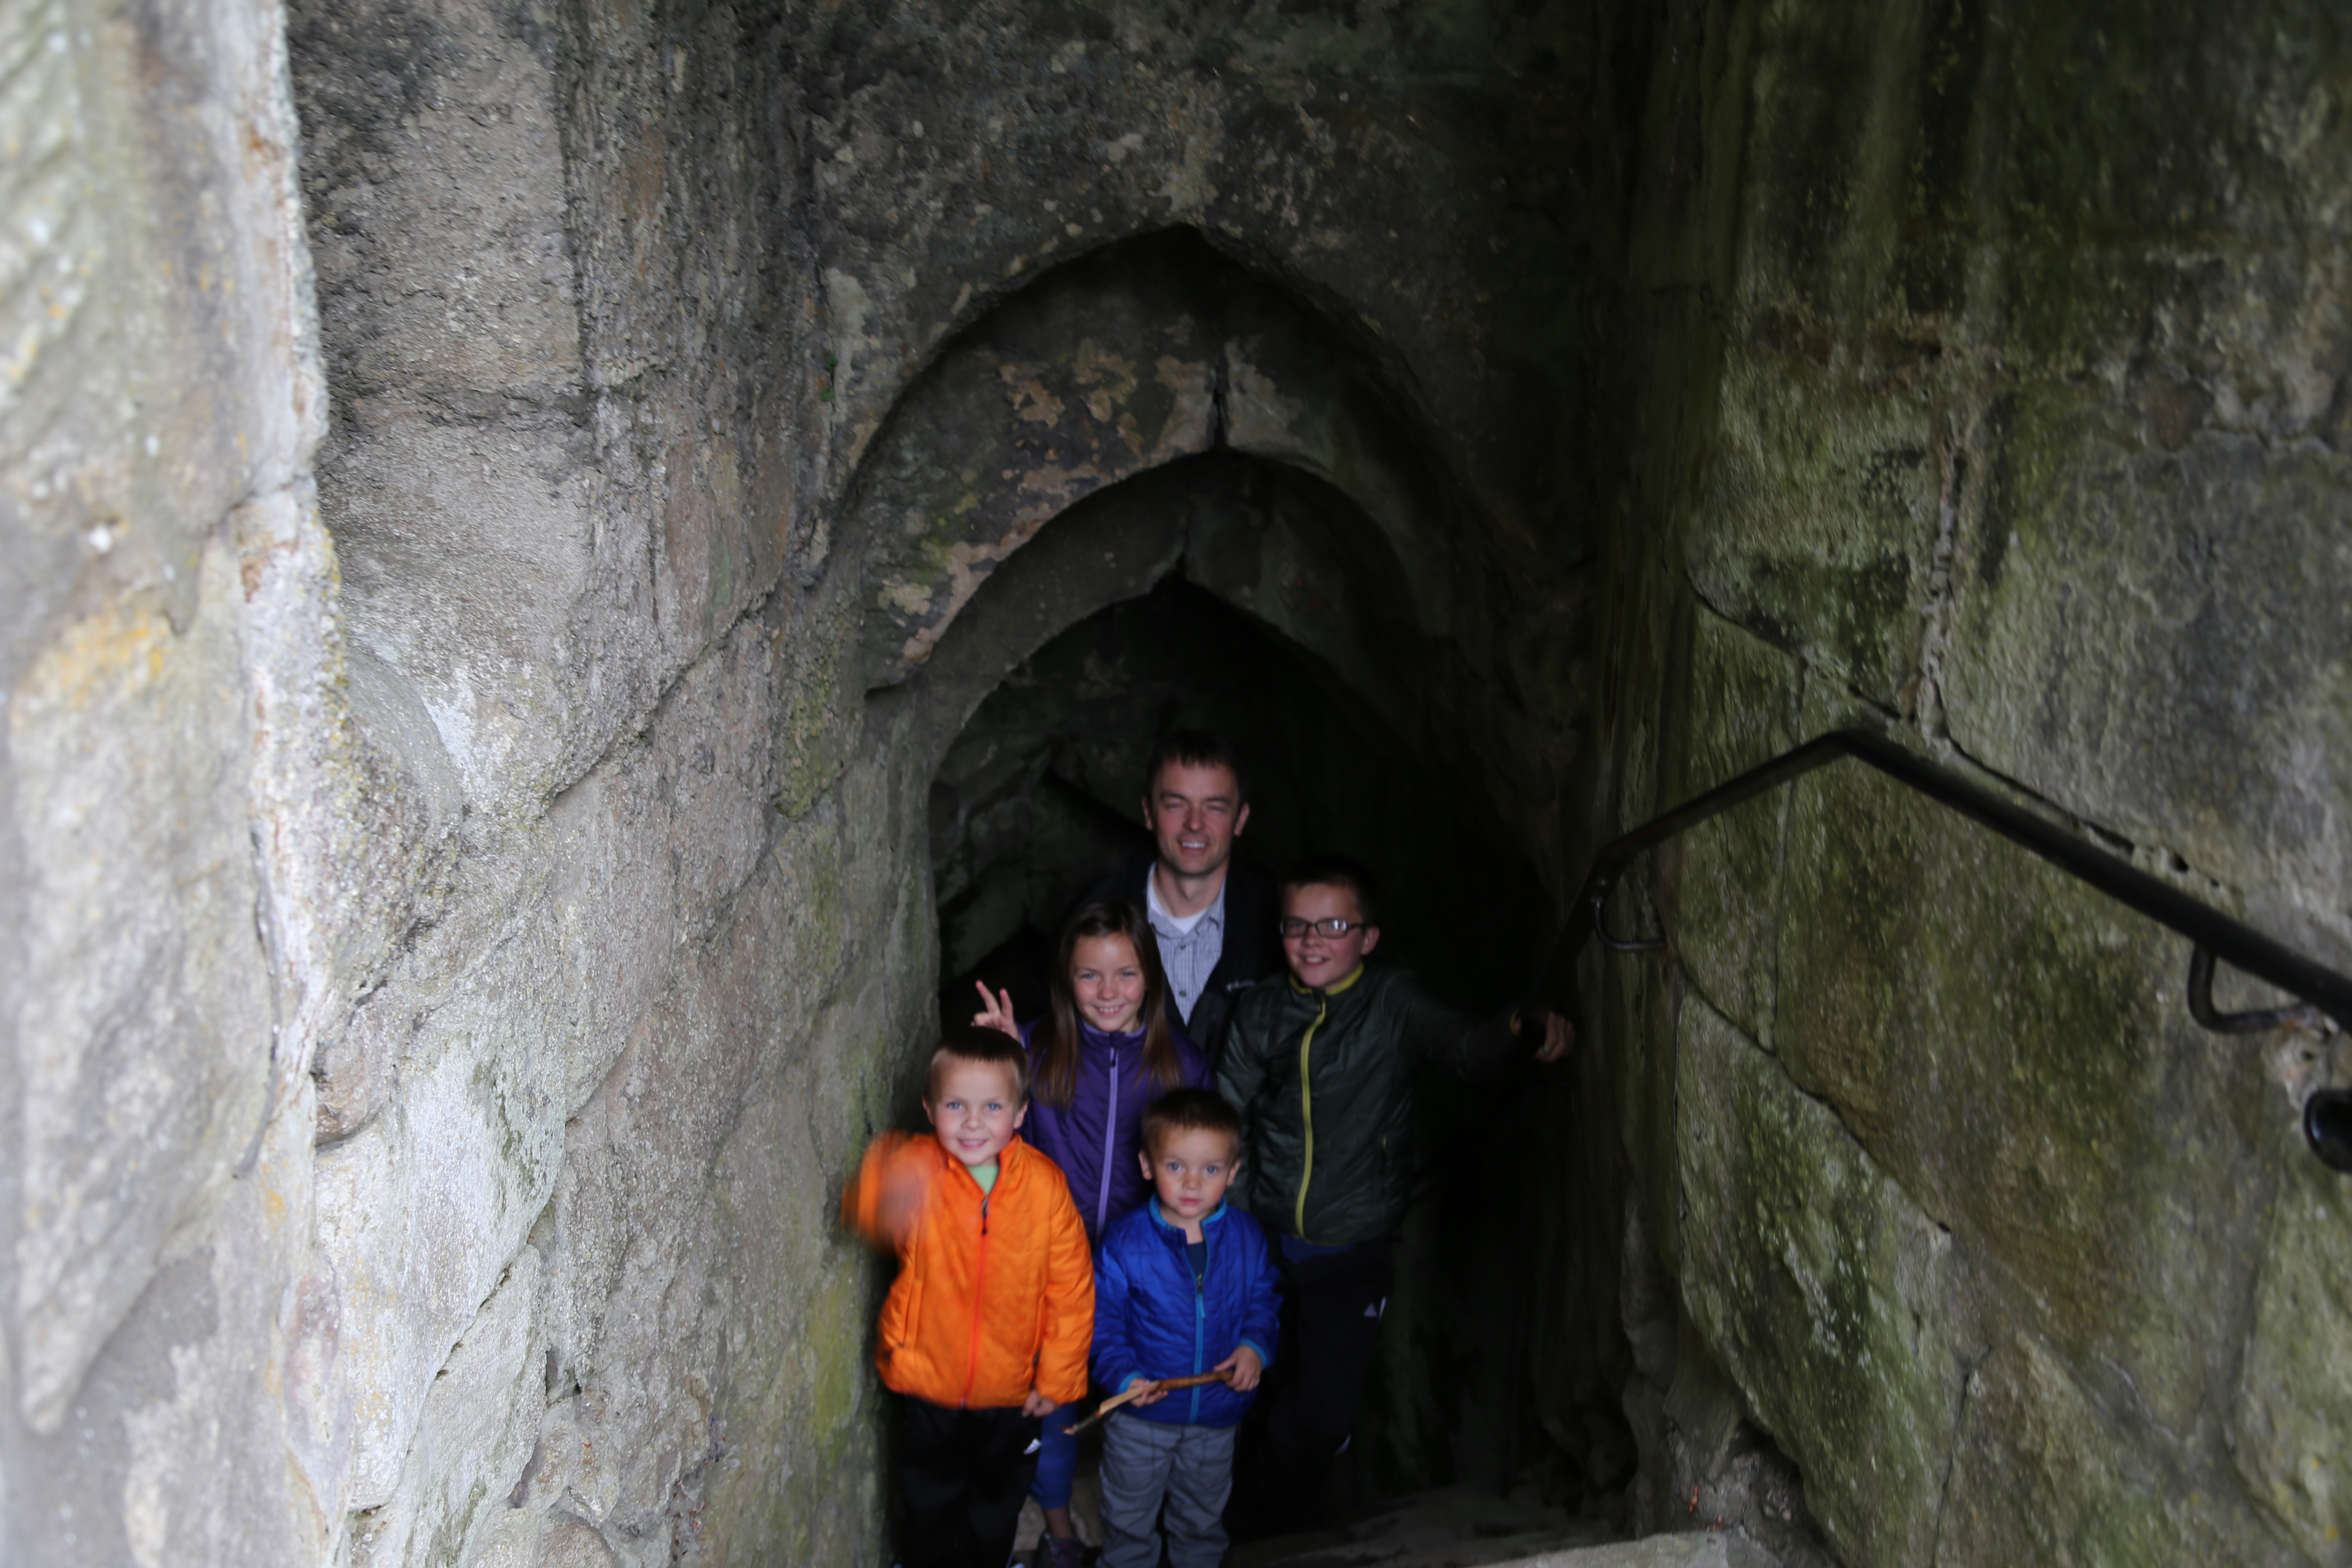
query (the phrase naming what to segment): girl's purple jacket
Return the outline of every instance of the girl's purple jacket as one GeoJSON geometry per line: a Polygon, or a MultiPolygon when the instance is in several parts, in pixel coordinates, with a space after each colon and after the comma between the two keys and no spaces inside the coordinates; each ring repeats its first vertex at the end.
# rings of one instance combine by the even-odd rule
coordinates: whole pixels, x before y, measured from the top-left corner
{"type": "MultiPolygon", "coordinates": [[[[1144,1033],[1108,1035],[1081,1022],[1082,1040],[1071,1103],[1066,1110],[1050,1105],[1033,1092],[1022,1135],[1063,1169],[1091,1243],[1098,1240],[1105,1226],[1137,1206],[1150,1190],[1138,1164],[1142,1111],[1160,1092],[1142,1066],[1144,1033]]],[[[1204,1056],[1181,1031],[1172,1033],[1182,1078],[1177,1087],[1213,1088],[1204,1056]]],[[[1037,1026],[1034,1021],[1021,1029],[1024,1048],[1037,1026]]],[[[1033,1082],[1039,1064],[1032,1052],[1033,1082]]]]}

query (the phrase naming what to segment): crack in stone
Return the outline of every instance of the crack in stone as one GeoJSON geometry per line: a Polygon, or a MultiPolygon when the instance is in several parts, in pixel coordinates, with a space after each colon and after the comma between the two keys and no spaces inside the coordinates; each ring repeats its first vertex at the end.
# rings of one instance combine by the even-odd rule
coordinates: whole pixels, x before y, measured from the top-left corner
{"type": "Polygon", "coordinates": [[[1943,1471],[1938,1482],[1935,1521],[1930,1534],[1927,1568],[1936,1568],[1941,1562],[1941,1539],[1950,1499],[1952,1482],[1974,1386],[1983,1366],[1997,1353],[1999,1346],[1990,1346],[1980,1354],[1967,1363],[1962,1373],[1943,1471]]]}

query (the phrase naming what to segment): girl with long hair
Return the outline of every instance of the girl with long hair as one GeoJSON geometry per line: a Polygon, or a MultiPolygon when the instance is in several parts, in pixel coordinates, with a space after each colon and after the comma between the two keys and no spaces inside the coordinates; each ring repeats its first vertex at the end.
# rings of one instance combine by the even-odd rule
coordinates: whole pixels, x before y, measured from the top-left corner
{"type": "MultiPolygon", "coordinates": [[[[1033,1086],[1023,1136],[1063,1170],[1092,1244],[1108,1225],[1139,1205],[1150,1192],[1139,1158],[1141,1116],[1151,1100],[1175,1088],[1213,1087],[1203,1053],[1170,1024],[1156,939],[1143,912],[1125,901],[1107,900],[1084,905],[1064,929],[1051,981],[1049,1012],[1025,1026],[1015,1024],[1009,991],[992,994],[981,984],[982,1008],[972,1023],[1020,1037],[1028,1051],[1033,1086]]],[[[1047,1532],[1037,1560],[1042,1568],[1074,1568],[1081,1558],[1068,1510],[1077,1451],[1060,1411],[1046,1415],[1034,1492],[1045,1514],[1047,1532]]]]}

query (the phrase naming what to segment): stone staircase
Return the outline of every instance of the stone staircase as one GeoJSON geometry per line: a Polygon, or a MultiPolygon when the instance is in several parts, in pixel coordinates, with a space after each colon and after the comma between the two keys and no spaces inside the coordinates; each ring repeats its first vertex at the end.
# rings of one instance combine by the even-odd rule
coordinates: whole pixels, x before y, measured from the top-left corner
{"type": "Polygon", "coordinates": [[[1601,1521],[1574,1518],[1526,1499],[1506,1498],[1475,1488],[1455,1488],[1416,1495],[1350,1525],[1318,1533],[1250,1543],[1230,1553],[1227,1568],[1776,1568],[1775,1560],[1737,1531],[1708,1531],[1655,1536],[1634,1542],[1613,1540],[1601,1521]]]}
{"type": "MultiPolygon", "coordinates": [[[[1226,1568],[1783,1568],[1782,1561],[1738,1528],[1656,1535],[1637,1541],[1616,1540],[1606,1521],[1580,1518],[1544,1505],[1524,1493],[1506,1498],[1476,1487],[1455,1487],[1407,1496],[1387,1509],[1330,1530],[1243,1544],[1227,1555],[1226,1568]]],[[[1072,1508],[1080,1536],[1090,1547],[1100,1542],[1092,1474],[1081,1472],[1072,1508]]],[[[1027,1563],[1042,1523],[1033,1506],[1025,1518],[1015,1563],[1027,1563]]]]}

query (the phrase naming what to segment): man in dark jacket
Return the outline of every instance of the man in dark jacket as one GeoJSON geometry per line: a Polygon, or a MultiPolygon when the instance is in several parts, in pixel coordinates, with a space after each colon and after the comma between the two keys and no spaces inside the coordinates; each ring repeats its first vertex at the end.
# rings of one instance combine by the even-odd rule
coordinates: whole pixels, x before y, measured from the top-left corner
{"type": "Polygon", "coordinates": [[[1144,776],[1143,812],[1156,846],[1089,889],[1083,901],[1119,898],[1145,911],[1157,939],[1171,1022],[1201,1047],[1214,1067],[1234,1001],[1252,985],[1282,971],[1282,954],[1276,931],[1279,894],[1275,879],[1259,868],[1234,858],[1234,847],[1250,817],[1244,777],[1234,752],[1223,738],[1197,730],[1172,731],[1153,751],[1144,776]]]}
{"type": "Polygon", "coordinates": [[[1240,1111],[1244,1154],[1231,1201],[1255,1213],[1273,1238],[1284,1300],[1283,1356],[1290,1367],[1268,1410],[1253,1533],[1311,1525],[1330,1462],[1348,1440],[1365,1372],[1376,1349],[1391,1279],[1391,1239],[1402,1222],[1411,1177],[1403,1150],[1412,1117],[1412,1074],[1426,1061],[1470,1078],[1530,1051],[1539,1062],[1559,1060],[1574,1038],[1566,1018],[1544,1012],[1482,1019],[1448,1007],[1402,970],[1364,967],[1379,935],[1376,891],[1368,868],[1336,855],[1307,862],[1285,879],[1279,931],[1289,975],[1250,992],[1233,1014],[1217,1089],[1240,1111]]]}

